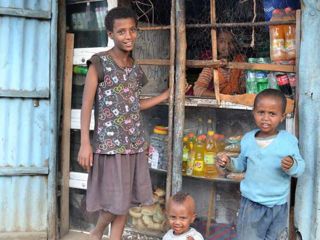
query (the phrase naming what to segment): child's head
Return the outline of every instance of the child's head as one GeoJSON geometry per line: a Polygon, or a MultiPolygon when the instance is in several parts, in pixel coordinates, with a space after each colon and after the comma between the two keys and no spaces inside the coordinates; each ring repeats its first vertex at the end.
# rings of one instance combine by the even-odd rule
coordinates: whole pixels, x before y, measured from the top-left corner
{"type": "Polygon", "coordinates": [[[137,17],[135,13],[132,9],[125,7],[115,7],[109,11],[105,18],[105,27],[107,32],[112,32],[114,27],[115,20],[122,19],[130,19],[134,20],[136,27],[137,25],[137,17]]]}
{"type": "Polygon", "coordinates": [[[135,12],[131,9],[123,7],[118,7],[111,9],[108,13],[105,18],[105,24],[106,30],[108,35],[114,42],[115,47],[122,51],[128,52],[132,50],[137,36],[137,20],[135,12]]]}
{"type": "Polygon", "coordinates": [[[277,134],[277,129],[278,125],[282,122],[285,117],[286,102],[286,98],[284,94],[280,91],[275,89],[266,89],[259,93],[256,97],[254,101],[254,106],[253,113],[256,125],[260,128],[260,133],[258,134],[262,137],[266,137],[271,136],[277,134]]]}
{"type": "Polygon", "coordinates": [[[177,193],[171,197],[167,205],[166,211],[169,223],[171,227],[171,228],[174,232],[174,234],[179,235],[184,233],[188,231],[190,227],[190,224],[194,222],[196,216],[195,211],[195,203],[193,198],[187,193],[181,192],[177,193]]]}

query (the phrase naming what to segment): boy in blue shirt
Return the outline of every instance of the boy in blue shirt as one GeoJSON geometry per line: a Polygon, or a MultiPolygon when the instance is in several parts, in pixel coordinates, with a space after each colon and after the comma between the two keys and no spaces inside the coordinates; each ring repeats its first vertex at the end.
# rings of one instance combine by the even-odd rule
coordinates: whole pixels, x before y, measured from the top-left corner
{"type": "Polygon", "coordinates": [[[305,167],[305,163],[300,154],[296,137],[284,130],[278,130],[278,126],[285,118],[286,99],[284,95],[281,91],[273,89],[266,89],[257,95],[254,102],[253,114],[255,122],[258,128],[245,134],[241,141],[241,153],[237,158],[233,159],[224,154],[218,156],[217,163],[220,167],[225,167],[238,172],[246,172],[245,179],[240,183],[241,200],[237,226],[237,230],[238,240],[279,239],[287,239],[288,235],[287,224],[288,204],[287,202],[290,189],[290,181],[292,176],[297,177],[303,173],[305,167]]]}

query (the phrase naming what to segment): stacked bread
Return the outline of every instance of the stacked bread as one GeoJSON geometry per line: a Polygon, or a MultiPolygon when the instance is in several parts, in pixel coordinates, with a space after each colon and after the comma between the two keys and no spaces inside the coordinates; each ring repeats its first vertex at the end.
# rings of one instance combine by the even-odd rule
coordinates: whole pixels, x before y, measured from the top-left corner
{"type": "Polygon", "coordinates": [[[132,207],[134,208],[129,209],[129,213],[132,219],[132,223],[137,229],[144,230],[148,230],[165,231],[166,223],[165,215],[164,211],[165,199],[165,192],[162,188],[158,188],[154,191],[153,196],[154,204],[147,206],[132,207]]]}

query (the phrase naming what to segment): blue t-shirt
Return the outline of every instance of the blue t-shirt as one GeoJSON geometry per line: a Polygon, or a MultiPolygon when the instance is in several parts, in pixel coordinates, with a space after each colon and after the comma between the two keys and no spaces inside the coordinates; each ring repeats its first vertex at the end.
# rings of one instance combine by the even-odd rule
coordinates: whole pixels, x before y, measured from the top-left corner
{"type": "Polygon", "coordinates": [[[241,141],[241,150],[240,155],[236,158],[232,159],[232,164],[235,170],[241,172],[246,172],[244,180],[242,180],[240,186],[241,194],[252,201],[270,207],[283,204],[287,202],[287,198],[290,190],[290,182],[291,176],[298,177],[303,173],[306,164],[300,154],[296,137],[286,131],[281,130],[270,144],[266,148],[262,148],[256,143],[255,134],[260,130],[256,129],[245,134],[241,141]],[[282,170],[281,165],[281,160],[287,156],[291,156],[294,160],[293,166],[287,171],[282,170]]]}

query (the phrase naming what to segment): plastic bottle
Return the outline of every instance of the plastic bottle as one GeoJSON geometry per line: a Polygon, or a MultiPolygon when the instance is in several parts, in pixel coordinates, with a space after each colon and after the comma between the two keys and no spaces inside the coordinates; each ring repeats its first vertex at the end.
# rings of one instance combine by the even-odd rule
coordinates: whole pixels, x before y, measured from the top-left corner
{"type": "MultiPolygon", "coordinates": [[[[295,24],[286,24],[288,25],[284,25],[285,42],[284,47],[285,45],[286,56],[286,60],[289,61],[295,61],[296,55],[296,39],[295,41],[296,35],[296,29],[295,24]]],[[[283,11],[285,11],[285,15],[284,19],[287,20],[295,20],[295,11],[293,10],[289,7],[288,7],[283,11]]]]}
{"type": "MultiPolygon", "coordinates": [[[[283,61],[286,60],[285,43],[285,38],[284,29],[283,25],[270,25],[269,30],[270,28],[270,57],[273,62],[283,61]]],[[[270,20],[270,22],[280,21],[283,20],[284,12],[279,9],[275,9],[272,13],[272,17],[270,20]]]]}
{"type": "Polygon", "coordinates": [[[217,176],[218,174],[215,164],[215,162],[217,151],[217,143],[214,138],[214,132],[212,131],[208,131],[206,142],[206,147],[204,155],[204,160],[205,164],[204,171],[204,176],[207,178],[213,178],[217,176]]]}
{"type": "MultiPolygon", "coordinates": [[[[252,70],[247,70],[246,73],[246,93],[252,93],[254,94],[258,92],[257,86],[256,75],[255,77],[256,71],[252,70]]],[[[248,61],[248,63],[255,63],[257,62],[255,58],[249,58],[248,61]]]]}
{"type": "Polygon", "coordinates": [[[196,145],[195,146],[195,158],[193,170],[193,174],[194,176],[203,177],[204,175],[204,161],[205,143],[205,135],[201,135],[197,137],[196,145]]]}
{"type": "Polygon", "coordinates": [[[188,165],[189,151],[188,137],[186,135],[183,139],[183,146],[182,163],[182,174],[186,174],[188,166],[186,165],[188,165]]]}
{"type": "Polygon", "coordinates": [[[195,146],[193,141],[189,139],[189,153],[187,165],[186,174],[187,175],[191,176],[193,173],[194,166],[195,160],[195,146]]]}
{"type": "Polygon", "coordinates": [[[88,71],[87,67],[83,66],[77,66],[79,65],[73,67],[73,72],[77,74],[84,75],[86,75],[88,71]]]}
{"type": "Polygon", "coordinates": [[[207,121],[207,132],[211,131],[215,131],[215,126],[214,128],[213,120],[209,118],[207,121]]]}
{"type": "Polygon", "coordinates": [[[150,143],[148,157],[149,166],[152,168],[166,170],[167,168],[167,143],[168,139],[167,134],[167,128],[162,126],[155,126],[153,130],[153,132],[150,137],[150,143]]]}
{"type": "Polygon", "coordinates": [[[204,128],[204,124],[202,118],[199,117],[198,119],[197,126],[197,137],[202,135],[205,134],[204,128]]]}
{"type": "Polygon", "coordinates": [[[285,73],[277,72],[276,75],[277,82],[280,89],[286,96],[290,96],[292,95],[292,91],[289,80],[288,75],[285,73]]]}

